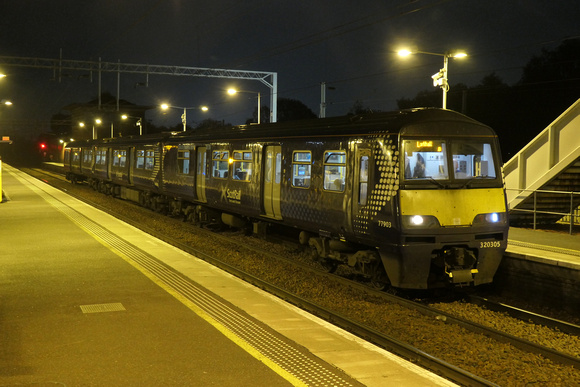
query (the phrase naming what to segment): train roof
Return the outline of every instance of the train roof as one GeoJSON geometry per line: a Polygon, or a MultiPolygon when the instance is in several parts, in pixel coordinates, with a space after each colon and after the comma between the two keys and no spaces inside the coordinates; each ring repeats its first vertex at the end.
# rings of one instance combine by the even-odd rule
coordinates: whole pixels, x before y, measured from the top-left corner
{"type": "Polygon", "coordinates": [[[178,133],[170,141],[187,139],[196,140],[210,140],[217,139],[221,140],[236,139],[275,139],[299,137],[320,137],[350,135],[394,134],[418,135],[423,134],[458,135],[463,134],[487,136],[495,136],[493,130],[487,126],[462,114],[449,110],[430,108],[419,108],[392,112],[384,112],[318,119],[251,125],[211,128],[178,133]],[[459,125],[450,125],[452,122],[459,125]]]}
{"type": "Polygon", "coordinates": [[[68,147],[81,146],[87,146],[104,143],[119,144],[152,144],[160,142],[178,143],[185,142],[245,139],[250,140],[315,137],[344,136],[382,134],[403,135],[453,135],[496,136],[493,130],[487,126],[458,112],[435,108],[418,108],[391,112],[383,112],[317,119],[262,124],[258,125],[220,126],[182,132],[172,132],[98,140],[88,140],[71,143],[68,147]]]}

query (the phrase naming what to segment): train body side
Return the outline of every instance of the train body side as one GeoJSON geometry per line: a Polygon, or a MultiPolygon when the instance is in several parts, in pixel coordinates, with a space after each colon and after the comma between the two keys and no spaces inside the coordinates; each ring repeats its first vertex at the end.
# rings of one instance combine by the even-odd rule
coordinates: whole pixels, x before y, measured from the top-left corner
{"type": "Polygon", "coordinates": [[[491,282],[506,246],[508,225],[497,138],[492,130],[455,112],[433,110],[370,116],[356,119],[319,120],[305,123],[274,124],[186,134],[175,134],[149,139],[116,139],[91,145],[94,154],[92,171],[86,169],[74,158],[76,143],[68,148],[68,175],[91,179],[113,187],[112,192],[155,209],[168,209],[172,213],[201,222],[216,218],[235,227],[250,223],[279,224],[301,231],[301,241],[313,248],[324,261],[352,266],[372,279],[383,279],[378,271],[385,271],[392,285],[403,288],[423,288],[491,282]],[[416,168],[420,157],[425,157],[431,173],[414,178],[408,175],[410,160],[416,168]],[[106,161],[99,167],[97,154],[102,154],[106,161]],[[423,223],[413,224],[419,217],[423,223]]]}

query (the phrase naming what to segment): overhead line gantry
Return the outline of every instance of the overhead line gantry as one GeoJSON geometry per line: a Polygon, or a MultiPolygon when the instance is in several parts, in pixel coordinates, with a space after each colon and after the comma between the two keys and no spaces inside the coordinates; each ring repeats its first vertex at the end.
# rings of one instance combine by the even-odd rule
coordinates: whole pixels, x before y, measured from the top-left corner
{"type": "Polygon", "coordinates": [[[56,78],[61,79],[62,70],[88,71],[91,75],[95,72],[98,76],[99,98],[99,108],[101,93],[101,76],[102,72],[117,73],[117,107],[119,103],[120,79],[120,73],[133,74],[146,74],[147,85],[149,74],[172,76],[197,77],[231,79],[238,79],[258,81],[270,88],[271,122],[277,122],[277,72],[271,72],[193,67],[163,65],[137,64],[114,62],[96,61],[82,61],[76,60],[41,58],[0,56],[0,65],[20,67],[40,68],[53,69],[56,78]]]}

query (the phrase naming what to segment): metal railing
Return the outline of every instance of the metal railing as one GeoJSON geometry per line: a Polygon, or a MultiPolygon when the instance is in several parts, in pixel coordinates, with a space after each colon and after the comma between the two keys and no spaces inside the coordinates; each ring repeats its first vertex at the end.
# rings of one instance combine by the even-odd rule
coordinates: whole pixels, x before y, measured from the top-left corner
{"type": "Polygon", "coordinates": [[[509,211],[514,212],[533,213],[533,229],[536,230],[537,226],[537,215],[540,214],[562,216],[558,223],[569,224],[569,233],[572,234],[574,224],[578,223],[578,219],[580,219],[580,210],[578,207],[578,201],[574,202],[574,196],[576,195],[580,196],[580,192],[570,191],[535,190],[519,189],[512,189],[506,188],[506,191],[517,191],[516,196],[520,195],[523,192],[532,192],[527,196],[533,196],[533,209],[510,208],[509,211]],[[538,210],[538,194],[565,195],[569,197],[569,211],[565,213],[561,212],[538,210]]]}

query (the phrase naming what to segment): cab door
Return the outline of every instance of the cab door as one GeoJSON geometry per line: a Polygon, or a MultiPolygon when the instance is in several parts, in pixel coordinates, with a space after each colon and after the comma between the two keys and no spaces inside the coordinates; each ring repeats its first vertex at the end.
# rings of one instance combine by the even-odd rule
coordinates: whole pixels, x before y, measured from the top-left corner
{"type": "Polygon", "coordinates": [[[360,235],[369,235],[370,231],[368,226],[369,222],[368,216],[364,215],[362,210],[367,205],[369,192],[370,192],[371,164],[371,150],[366,148],[361,148],[357,147],[355,154],[354,167],[354,175],[352,191],[352,215],[349,223],[354,226],[353,227],[355,234],[360,235]]]}
{"type": "Polygon", "coordinates": [[[196,148],[196,175],[195,173],[196,196],[199,201],[205,203],[207,202],[206,193],[206,182],[207,160],[207,150],[205,146],[200,146],[196,148]]]}
{"type": "Polygon", "coordinates": [[[263,174],[263,190],[262,195],[263,201],[264,215],[274,219],[282,219],[280,207],[281,175],[281,164],[282,158],[280,145],[265,146],[263,174]]]}

